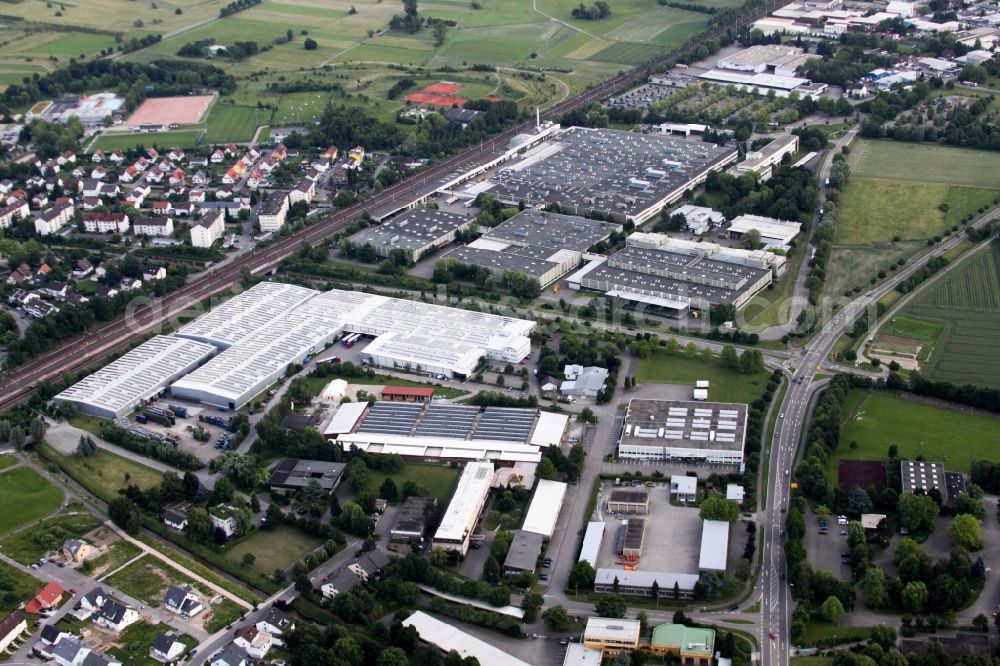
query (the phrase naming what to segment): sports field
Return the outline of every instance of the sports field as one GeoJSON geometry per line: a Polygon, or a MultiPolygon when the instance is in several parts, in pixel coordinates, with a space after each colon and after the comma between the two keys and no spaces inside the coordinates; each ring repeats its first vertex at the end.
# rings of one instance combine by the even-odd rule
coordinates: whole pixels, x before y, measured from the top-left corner
{"type": "Polygon", "coordinates": [[[837,459],[885,459],[890,445],[898,446],[900,457],[913,459],[922,454],[927,460],[943,462],[949,471],[968,472],[972,461],[979,459],[996,460],[996,442],[1000,440],[1000,419],[971,415],[904,400],[889,393],[854,390],[849,395],[845,405],[840,445],[827,464],[828,478],[835,478],[837,459]],[[857,443],[856,449],[849,446],[852,441],[857,443]]]}
{"type": "Polygon", "coordinates": [[[688,358],[684,350],[673,355],[661,349],[656,349],[648,358],[640,360],[636,376],[638,382],[694,385],[697,380],[706,380],[710,381],[709,400],[719,402],[751,403],[761,396],[769,380],[769,372],[761,372],[751,376],[722,367],[717,358],[709,362],[698,358],[688,358]]]}
{"type": "Polygon", "coordinates": [[[128,132],[120,132],[103,134],[89,147],[89,151],[102,150],[106,152],[121,149],[131,149],[138,145],[167,147],[191,148],[198,145],[202,132],[201,130],[176,130],[164,132],[144,134],[128,132]]]}
{"type": "Polygon", "coordinates": [[[270,123],[272,111],[268,109],[258,109],[254,107],[217,103],[211,108],[206,122],[207,130],[201,141],[209,144],[232,142],[249,142],[258,126],[270,123]]]}
{"type": "MultiPolygon", "coordinates": [[[[1000,350],[995,343],[997,322],[1000,318],[1000,243],[993,241],[989,246],[978,250],[949,273],[916,294],[903,310],[903,320],[909,332],[903,334],[926,342],[927,352],[922,354],[921,374],[929,379],[1000,388],[1000,350]]],[[[890,320],[879,334],[892,334],[891,327],[897,325],[890,320]]]]}
{"type": "Polygon", "coordinates": [[[45,480],[29,467],[19,467],[0,474],[0,507],[7,509],[0,513],[0,534],[4,534],[12,530],[40,519],[55,512],[62,505],[63,493],[45,480]]]}
{"type": "Polygon", "coordinates": [[[173,123],[185,125],[197,123],[201,121],[214,98],[213,95],[189,95],[183,96],[148,98],[141,104],[129,118],[126,124],[133,127],[148,124],[168,125],[173,123]]]}

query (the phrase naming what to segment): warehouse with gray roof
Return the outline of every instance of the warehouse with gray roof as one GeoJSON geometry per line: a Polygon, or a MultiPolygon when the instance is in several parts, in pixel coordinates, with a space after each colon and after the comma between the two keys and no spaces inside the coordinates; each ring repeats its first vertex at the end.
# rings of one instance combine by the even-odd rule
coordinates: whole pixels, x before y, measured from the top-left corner
{"type": "Polygon", "coordinates": [[[430,208],[412,208],[395,217],[385,220],[379,225],[362,232],[350,241],[356,246],[371,245],[378,257],[388,257],[392,250],[401,249],[409,252],[414,260],[418,259],[426,252],[443,247],[454,240],[457,232],[467,229],[473,224],[473,217],[430,208]]]}

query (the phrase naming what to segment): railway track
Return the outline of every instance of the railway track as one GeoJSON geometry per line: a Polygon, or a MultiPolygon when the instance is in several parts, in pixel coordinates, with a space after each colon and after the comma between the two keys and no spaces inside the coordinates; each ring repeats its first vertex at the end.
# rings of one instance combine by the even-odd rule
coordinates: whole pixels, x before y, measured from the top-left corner
{"type": "MultiPolygon", "coordinates": [[[[117,319],[64,342],[14,370],[0,375],[0,412],[26,401],[40,383],[77,371],[128,347],[137,339],[157,330],[172,317],[198,306],[201,301],[238,283],[244,266],[256,275],[272,270],[305,243],[311,245],[324,241],[347,227],[367,210],[410,199],[418,188],[474,161],[485,152],[494,152],[498,146],[506,146],[511,138],[530,129],[535,123],[529,120],[510,128],[486,141],[382,190],[371,198],[323,217],[309,226],[263,249],[255,250],[220,269],[207,272],[205,276],[165,296],[139,304],[117,319]]],[[[692,52],[705,41],[720,37],[728,30],[748,25],[761,13],[771,11],[778,3],[772,0],[757,14],[741,18],[735,25],[717,29],[550,108],[540,114],[543,119],[550,120],[614,94],[645,79],[665,66],[692,52]]]]}

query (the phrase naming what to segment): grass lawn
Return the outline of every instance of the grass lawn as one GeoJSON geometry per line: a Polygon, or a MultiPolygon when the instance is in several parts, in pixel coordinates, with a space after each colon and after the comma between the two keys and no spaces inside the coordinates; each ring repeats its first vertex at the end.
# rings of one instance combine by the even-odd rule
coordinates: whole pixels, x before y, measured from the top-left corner
{"type": "Polygon", "coordinates": [[[0,507],[8,508],[0,514],[0,534],[4,534],[12,530],[40,519],[55,512],[60,508],[64,496],[61,490],[50,484],[29,467],[20,467],[0,474],[0,507]]]}
{"type": "Polygon", "coordinates": [[[245,106],[238,106],[216,102],[213,106],[207,118],[207,131],[204,137],[205,143],[244,142],[249,142],[258,126],[270,122],[272,111],[245,106]]]}
{"type": "Polygon", "coordinates": [[[18,459],[13,456],[9,455],[0,455],[0,470],[6,469],[18,463],[18,459]]]}
{"type": "Polygon", "coordinates": [[[833,666],[833,657],[826,657],[810,656],[808,657],[792,657],[791,662],[792,666],[833,666]]]}
{"type": "Polygon", "coordinates": [[[387,474],[383,472],[372,470],[359,494],[368,493],[379,498],[379,489],[386,477],[391,477],[400,491],[407,481],[414,481],[421,490],[421,494],[436,497],[440,506],[446,506],[456,482],[459,473],[459,469],[442,465],[404,462],[402,468],[397,472],[387,474]]]}
{"type": "Polygon", "coordinates": [[[112,572],[138,556],[142,553],[141,549],[128,541],[115,541],[109,545],[106,551],[97,557],[90,560],[85,564],[93,576],[98,577],[112,572]]]}
{"type": "Polygon", "coordinates": [[[256,558],[253,568],[263,575],[270,575],[277,569],[287,570],[293,563],[322,544],[323,540],[306,534],[295,528],[285,525],[281,525],[271,530],[259,529],[226,550],[224,554],[227,559],[240,564],[245,553],[252,553],[256,558]]]}
{"type": "Polygon", "coordinates": [[[175,130],[151,134],[143,134],[127,132],[119,132],[101,135],[89,148],[89,152],[100,150],[107,152],[119,149],[126,150],[131,149],[140,144],[145,146],[178,147],[183,149],[192,148],[198,145],[203,130],[175,130]]]}
{"type": "MultiPolygon", "coordinates": [[[[164,624],[153,624],[142,622],[131,625],[125,629],[117,642],[122,646],[109,649],[108,654],[115,656],[124,663],[133,666],[157,666],[162,663],[149,656],[149,649],[156,638],[163,633],[177,633],[174,628],[164,624]]],[[[185,633],[176,638],[189,649],[197,645],[197,640],[185,633]]]]}
{"type": "Polygon", "coordinates": [[[108,500],[115,497],[119,489],[131,484],[137,485],[144,490],[159,485],[162,479],[161,473],[145,466],[99,448],[93,455],[85,458],[78,455],[64,456],[47,444],[38,447],[40,453],[63,469],[69,476],[103,499],[108,500]]]}
{"type": "Polygon", "coordinates": [[[773,289],[768,289],[755,296],[740,313],[751,329],[758,327],[762,328],[787,323],[791,310],[788,306],[788,300],[793,295],[795,281],[806,253],[807,243],[801,243],[794,248],[785,274],[778,280],[773,289]]]}
{"type": "Polygon", "coordinates": [[[848,246],[834,247],[832,252],[824,285],[824,294],[833,298],[843,297],[844,293],[858,287],[866,290],[870,288],[870,278],[877,278],[878,271],[884,271],[888,280],[894,274],[890,268],[898,259],[910,257],[927,245],[923,242],[897,242],[883,249],[872,246],[848,246]]]}
{"type": "Polygon", "coordinates": [[[885,459],[889,445],[896,445],[902,458],[914,459],[921,454],[928,460],[942,461],[948,470],[969,472],[972,461],[977,459],[996,460],[996,442],[1000,440],[1000,420],[988,417],[965,414],[907,401],[886,392],[866,392],[859,389],[850,392],[845,408],[845,420],[842,428],[841,445],[828,464],[830,478],[836,477],[836,459],[885,459]],[[851,441],[857,442],[857,448],[850,448],[851,441]]]}
{"type": "Polygon", "coordinates": [[[1000,153],[924,143],[905,143],[888,140],[874,141],[862,139],[853,146],[848,158],[852,175],[864,178],[884,178],[886,174],[892,174],[893,180],[975,187],[1000,188],[1000,153]]]}
{"type": "Polygon", "coordinates": [[[214,633],[229,625],[239,619],[243,613],[243,609],[239,606],[227,598],[222,603],[208,606],[211,616],[205,623],[204,629],[210,633],[214,633]]]}
{"type": "Polygon", "coordinates": [[[837,639],[841,642],[851,642],[869,639],[871,629],[862,627],[846,627],[834,625],[820,620],[813,619],[808,623],[799,643],[806,646],[812,645],[821,640],[837,639]]]}
{"type": "Polygon", "coordinates": [[[40,581],[28,574],[0,560],[0,614],[6,618],[6,614],[16,609],[21,602],[33,595],[35,591],[43,585],[40,581]],[[6,592],[12,593],[9,597],[6,592]]]}
{"type": "Polygon", "coordinates": [[[661,348],[656,348],[649,358],[640,360],[636,378],[639,382],[681,384],[688,384],[693,387],[695,381],[706,380],[710,381],[709,398],[712,402],[751,403],[762,395],[770,375],[766,371],[748,375],[722,367],[717,357],[710,362],[697,358],[688,358],[683,351],[672,355],[661,348]]]}
{"type": "MultiPolygon", "coordinates": [[[[335,379],[340,378],[344,379],[350,384],[388,386],[425,387],[431,384],[389,376],[377,374],[371,377],[355,377],[341,376],[334,373],[323,377],[308,376],[304,378],[311,395],[318,395],[327,384],[335,379]]],[[[446,398],[456,398],[467,394],[467,391],[450,387],[434,386],[434,395],[446,398]]]]}
{"type": "Polygon", "coordinates": [[[79,514],[62,516],[43,521],[30,529],[19,532],[4,539],[0,544],[3,553],[22,564],[27,565],[58,549],[67,538],[79,537],[98,526],[98,521],[89,514],[79,514]]]}

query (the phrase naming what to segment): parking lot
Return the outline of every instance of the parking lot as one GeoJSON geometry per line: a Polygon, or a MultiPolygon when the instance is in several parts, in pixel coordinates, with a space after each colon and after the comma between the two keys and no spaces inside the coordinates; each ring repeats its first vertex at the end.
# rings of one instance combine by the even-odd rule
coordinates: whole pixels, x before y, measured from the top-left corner
{"type": "Polygon", "coordinates": [[[217,425],[199,420],[199,416],[216,417],[227,423],[235,412],[197,403],[172,399],[166,400],[158,400],[153,406],[164,410],[169,409],[169,405],[178,405],[187,409],[187,417],[175,416],[175,423],[171,427],[150,420],[145,423],[137,423],[135,416],[129,417],[130,422],[152,432],[176,437],[178,449],[196,456],[206,463],[218,456],[222,451],[214,447],[221,437],[231,434],[226,429],[217,425]],[[195,438],[194,434],[199,426],[208,434],[208,441],[200,441],[195,438]]]}

